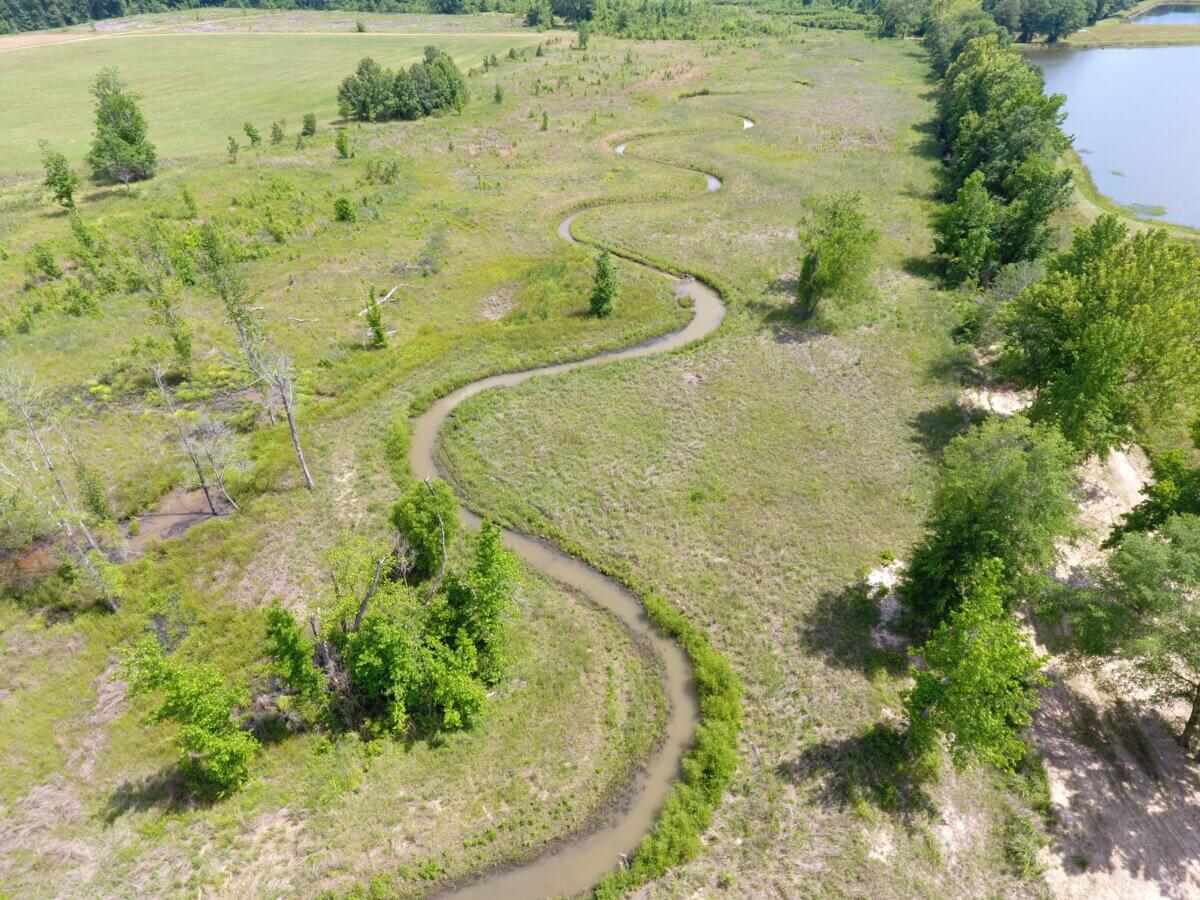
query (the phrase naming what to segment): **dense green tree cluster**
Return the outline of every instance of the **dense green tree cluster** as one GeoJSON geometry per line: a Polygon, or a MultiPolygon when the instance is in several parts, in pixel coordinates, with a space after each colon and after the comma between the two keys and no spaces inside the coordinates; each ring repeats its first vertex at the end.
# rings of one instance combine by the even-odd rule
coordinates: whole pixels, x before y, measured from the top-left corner
{"type": "Polygon", "coordinates": [[[467,102],[468,90],[463,76],[449,55],[432,46],[425,48],[424,61],[413,64],[408,70],[393,71],[382,67],[372,58],[362,58],[355,73],[344,80],[338,90],[339,111],[343,116],[363,121],[380,121],[391,119],[414,120],[441,110],[461,110],[467,102]]]}
{"type": "Polygon", "coordinates": [[[484,709],[486,688],[501,679],[507,659],[506,619],[511,610],[518,569],[516,557],[503,547],[500,526],[487,521],[472,541],[473,561],[461,571],[446,571],[444,553],[458,528],[456,502],[447,485],[416,483],[392,514],[402,539],[397,546],[348,535],[330,555],[330,592],[319,604],[325,627],[307,632],[288,611],[276,606],[268,613],[267,650],[275,672],[289,687],[295,700],[294,712],[324,723],[388,733],[469,727],[484,709]]]}
{"type": "Polygon", "coordinates": [[[804,318],[812,317],[823,299],[829,298],[848,303],[863,299],[872,292],[869,281],[880,233],[868,225],[858,193],[846,193],[826,197],[815,198],[812,203],[813,216],[800,233],[800,244],[803,249],[797,283],[797,311],[804,318]]]}
{"type": "Polygon", "coordinates": [[[1071,533],[1076,509],[1072,496],[1074,452],[1053,427],[1031,424],[1024,416],[1003,419],[994,416],[951,441],[943,455],[938,485],[925,521],[926,535],[913,551],[900,591],[901,597],[915,616],[938,623],[960,604],[963,579],[990,560],[997,560],[1007,583],[1016,583],[1041,571],[1053,558],[1055,541],[1071,533]]]}
{"type": "Polygon", "coordinates": [[[1078,230],[1070,248],[1051,259],[1045,279],[1023,291],[1002,315],[1008,333],[1003,367],[1021,384],[1038,390],[1030,415],[1034,420],[1053,422],[1080,453],[1101,453],[1145,435],[1153,422],[1162,421],[1182,406],[1200,402],[1200,259],[1191,245],[1171,239],[1161,228],[1128,236],[1127,228],[1112,216],[1102,216],[1087,228],[1078,230]]]}
{"type": "Polygon", "coordinates": [[[1070,176],[1057,162],[1071,142],[1059,127],[1063,119],[1061,95],[1045,96],[1042,76],[997,35],[989,34],[968,41],[946,69],[939,97],[941,129],[948,156],[948,186],[955,199],[935,216],[936,250],[948,258],[948,274],[956,281],[987,281],[1001,265],[1039,258],[1050,249],[1054,236],[1047,224],[1050,215],[1065,204],[1070,194],[1070,176]]]}

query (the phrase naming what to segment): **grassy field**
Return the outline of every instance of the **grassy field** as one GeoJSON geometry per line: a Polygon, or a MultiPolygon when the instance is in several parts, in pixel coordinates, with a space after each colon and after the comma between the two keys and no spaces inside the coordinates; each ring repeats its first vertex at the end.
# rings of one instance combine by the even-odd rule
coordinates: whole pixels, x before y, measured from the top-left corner
{"type": "MultiPolygon", "coordinates": [[[[171,160],[157,179],[134,189],[85,191],[80,216],[129,254],[150,218],[187,224],[180,187],[196,195],[196,220],[235,215],[262,251],[245,266],[265,328],[301,368],[301,423],[318,487],[300,491],[284,430],[260,424],[241,436],[243,512],[158,547],[130,568],[131,594],[120,615],[47,615],[61,586],[52,578],[9,589],[0,612],[0,891],[18,894],[313,895],[371,883],[401,894],[428,894],[452,878],[524,857],[589,825],[610,806],[659,735],[662,702],[653,665],[611,621],[529,572],[521,582],[515,666],[477,729],[433,743],[370,745],[303,734],[265,747],[242,794],[208,806],[191,805],[176,790],[168,728],[143,726],[145,709],[113,683],[115,651],[157,613],[185,633],[178,652],[240,678],[259,676],[262,608],[273,596],[306,611],[324,574],[321,558],[343,529],[375,532],[397,490],[383,440],[391,424],[450,387],[492,372],[592,354],[670,330],[686,319],[665,281],[619,264],[622,293],[615,315],[599,322],[584,315],[594,256],[554,235],[566,209],[602,197],[646,202],[581,215],[575,230],[718,278],[730,287],[728,324],[697,351],[547,380],[464,407],[443,453],[471,502],[587,548],[598,559],[658,587],[712,637],[746,682],[748,710],[738,777],[698,860],[651,889],[672,897],[725,884],[734,895],[1036,895],[1039,883],[1009,871],[1005,824],[1027,808],[1018,791],[982,769],[948,776],[928,799],[889,794],[887,724],[897,718],[904,660],[872,649],[867,634],[879,615],[857,585],[885,549],[903,552],[919,529],[937,448],[963,420],[954,398],[953,303],[926,280],[936,168],[928,68],[916,44],[813,31],[792,42],[627,44],[597,37],[588,52],[570,51],[561,34],[548,52],[470,80],[474,96],[464,115],[354,128],[355,158],[337,161],[328,127],[301,151],[289,143],[221,161],[227,127],[183,123],[191,137],[168,151],[163,97],[142,83],[151,133],[171,160]],[[785,313],[795,273],[796,229],[811,193],[860,189],[884,238],[877,299],[827,316],[822,331],[800,330],[785,313]],[[359,311],[367,283],[398,291],[385,310],[391,348],[366,351],[359,311]],[[726,188],[705,197],[702,177],[612,155],[613,143],[645,135],[640,152],[719,172],[726,188]],[[394,158],[402,175],[390,185],[369,182],[367,163],[394,158]],[[353,197],[359,222],[333,222],[333,198],[353,197]],[[256,233],[268,214],[288,225],[281,241],[256,233]]],[[[69,225],[27,177],[0,188],[0,317],[31,314],[2,352],[46,384],[86,456],[111,475],[110,494],[122,515],[151,508],[170,485],[188,486],[166,424],[144,391],[119,375],[130,340],[150,332],[143,296],[112,294],[93,318],[29,307],[59,286],[24,274],[35,241],[67,258],[69,225]]],[[[164,40],[195,48],[323,46],[350,54],[309,89],[320,116],[362,46],[431,40],[371,35],[326,38],[240,35],[116,38],[0,53],[0,67],[27,54],[62,60],[61,77],[91,77],[75,54],[140,53],[164,40]]],[[[233,341],[215,298],[194,287],[184,305],[196,328],[195,408],[235,421],[254,405],[242,387],[219,383],[233,341]]],[[[259,126],[306,112],[282,71],[266,66],[224,102],[260,110],[259,126]]],[[[347,15],[281,14],[254,20],[263,31],[347,21],[347,15]]],[[[463,61],[523,44],[509,37],[463,61]]]]}
{"type": "Polygon", "coordinates": [[[952,303],[915,274],[929,269],[926,224],[937,169],[927,125],[933,114],[924,62],[910,45],[832,34],[799,46],[758,48],[752,59],[708,62],[698,85],[713,86],[716,96],[694,98],[673,113],[681,122],[700,111],[735,110],[759,123],[744,135],[663,137],[638,148],[665,159],[712,166],[726,178],[726,189],[710,200],[600,212],[580,220],[580,231],[621,246],[642,247],[732,285],[736,305],[719,335],[691,353],[574,374],[479,398],[458,410],[441,451],[459,489],[492,513],[591,550],[596,560],[654,586],[708,629],[746,684],[748,709],[741,770],[700,861],[666,878],[651,894],[688,897],[720,883],[742,896],[918,896],[1037,895],[1042,888],[1006,867],[1005,826],[1024,806],[996,777],[982,770],[946,777],[932,798],[904,797],[890,789],[888,726],[899,721],[904,659],[875,649],[869,637],[879,613],[861,589],[861,577],[889,550],[901,555],[917,534],[935,452],[964,418],[953,404],[955,352],[947,338],[952,303]],[[846,189],[861,191],[885,239],[876,300],[829,316],[820,331],[800,328],[785,314],[796,267],[795,227],[808,195],[846,189]]]}
{"type": "Polygon", "coordinates": [[[283,120],[293,141],[305,113],[314,112],[322,124],[337,119],[336,82],[349,73],[363,56],[371,55],[390,68],[409,65],[420,58],[426,45],[434,41],[465,70],[491,54],[504,55],[510,47],[529,47],[541,40],[536,33],[420,36],[393,35],[378,32],[354,33],[352,28],[341,34],[262,32],[242,34],[218,32],[129,34],[119,38],[58,44],[0,53],[0,92],[8,99],[0,109],[0,157],[4,171],[28,171],[39,166],[38,140],[46,140],[76,161],[83,159],[91,141],[92,101],[87,89],[101,67],[114,65],[133,88],[144,95],[143,109],[151,124],[151,137],[163,157],[223,152],[230,134],[243,143],[242,123],[253,122],[265,136],[272,121],[283,120]]]}

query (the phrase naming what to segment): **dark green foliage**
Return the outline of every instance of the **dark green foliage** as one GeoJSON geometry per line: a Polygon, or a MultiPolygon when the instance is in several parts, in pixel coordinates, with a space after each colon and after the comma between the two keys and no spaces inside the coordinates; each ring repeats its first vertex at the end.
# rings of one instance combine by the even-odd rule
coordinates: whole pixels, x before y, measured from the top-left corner
{"type": "Polygon", "coordinates": [[[999,254],[996,237],[996,226],[1001,214],[999,208],[984,186],[984,174],[977,170],[969,176],[958,190],[954,201],[935,212],[932,224],[935,235],[934,251],[947,257],[947,277],[955,283],[984,281],[988,279],[998,266],[999,254]]]}
{"type": "Polygon", "coordinates": [[[532,0],[525,11],[524,23],[527,27],[540,28],[548,28],[553,26],[553,12],[549,0],[532,0]]]}
{"type": "Polygon", "coordinates": [[[998,559],[1004,568],[1006,583],[1016,583],[1041,570],[1052,560],[1055,542],[1072,532],[1076,508],[1072,498],[1074,453],[1054,428],[1032,424],[1020,415],[1005,419],[993,417],[950,442],[945,451],[936,490],[925,523],[926,535],[913,551],[899,594],[916,616],[938,623],[960,603],[962,579],[990,559],[998,559]]]}
{"type": "Polygon", "coordinates": [[[96,468],[79,459],[74,459],[74,469],[81,502],[88,514],[97,522],[109,522],[115,519],[114,513],[106,492],[102,475],[96,468]]]}
{"type": "Polygon", "coordinates": [[[702,847],[700,836],[711,824],[712,815],[734,775],[738,760],[738,735],[742,725],[741,686],[730,665],[712,646],[700,630],[656,593],[641,594],[649,616],[658,628],[682,645],[691,662],[700,699],[702,722],[697,729],[694,747],[684,756],[682,778],[672,789],[653,829],[643,838],[628,866],[610,873],[593,889],[597,900],[614,900],[698,855],[702,847]]]}
{"type": "Polygon", "coordinates": [[[151,722],[172,721],[180,726],[174,740],[180,755],[180,766],[196,789],[225,795],[239,787],[248,779],[248,764],[258,750],[258,742],[233,721],[233,711],[249,701],[246,690],[228,687],[216,669],[209,666],[183,663],[167,657],[155,639],[148,636],[136,642],[125,654],[124,665],[130,696],[161,692],[162,702],[149,716],[151,722]]]}
{"type": "Polygon", "coordinates": [[[543,110],[541,120],[541,126],[540,130],[544,132],[548,130],[549,126],[548,111],[543,110]]]}
{"type": "Polygon", "coordinates": [[[148,139],[146,122],[138,106],[140,96],[129,89],[115,68],[107,67],[100,70],[91,88],[95,101],[96,128],[91,149],[86,158],[94,180],[100,183],[121,183],[128,187],[131,182],[150,178],[155,174],[157,165],[156,151],[148,139]]]}
{"type": "Polygon", "coordinates": [[[1200,260],[1191,244],[1172,240],[1161,228],[1126,238],[1126,229],[1113,216],[1101,216],[1092,226],[1078,231],[1071,249],[1052,258],[1046,279],[1022,292],[1005,313],[1009,350],[1002,364],[1019,383],[1039,390],[1030,414],[1034,419],[1056,423],[1070,442],[1082,453],[1102,452],[1145,434],[1149,424],[1200,400],[1200,260]]]}
{"type": "Polygon", "coordinates": [[[236,140],[233,136],[229,136],[227,142],[227,153],[230,164],[235,164],[238,158],[239,146],[236,140]]]}
{"type": "Polygon", "coordinates": [[[355,27],[356,33],[365,33],[367,30],[365,23],[361,20],[356,20],[355,27]]]}
{"type": "MultiPolygon", "coordinates": [[[[1055,235],[1046,223],[1070,199],[1070,174],[1060,168],[1059,159],[1071,143],[1061,130],[1063,96],[1045,96],[1042,75],[998,35],[990,32],[961,44],[951,40],[939,100],[942,133],[948,157],[948,186],[955,194],[954,204],[935,215],[936,250],[948,258],[947,274],[952,281],[987,282],[1001,265],[1037,259],[1050,249],[1055,235]]],[[[946,41],[960,22],[978,22],[958,0],[935,6],[935,12],[946,15],[946,41]]],[[[936,32],[939,20],[935,14],[933,24],[936,32]]]]}
{"type": "Polygon", "coordinates": [[[451,545],[459,529],[458,502],[450,486],[440,480],[426,482],[414,482],[391,510],[391,523],[413,550],[413,574],[418,580],[431,577],[441,570],[445,563],[444,549],[451,545]]]}
{"type": "Polygon", "coordinates": [[[861,299],[870,293],[868,277],[873,268],[875,251],[879,240],[879,232],[867,225],[865,216],[861,211],[861,197],[856,193],[847,193],[813,200],[813,216],[802,232],[799,240],[804,248],[797,284],[797,312],[805,319],[814,315],[822,299],[836,299],[846,304],[861,299]]]}
{"type": "Polygon", "coordinates": [[[466,104],[468,93],[465,80],[451,58],[434,46],[426,47],[424,60],[411,66],[409,70],[394,71],[382,67],[370,57],[361,60],[354,74],[344,80],[338,90],[339,110],[343,116],[363,121],[381,121],[395,118],[411,120],[442,110],[461,110],[466,104]]]}
{"type": "Polygon", "coordinates": [[[326,688],[325,674],[314,664],[314,645],[312,639],[290,613],[278,605],[272,605],[266,612],[267,655],[273,660],[273,671],[304,699],[319,699],[326,688]]]}
{"type": "Polygon", "coordinates": [[[261,135],[254,123],[246,122],[243,126],[243,130],[247,137],[251,148],[257,147],[261,142],[261,135]]]}
{"type": "Polygon", "coordinates": [[[42,158],[45,175],[43,183],[59,204],[68,209],[74,209],[74,193],[82,183],[82,179],[70,166],[65,156],[60,152],[52,150],[46,142],[41,142],[42,158]]]}
{"type": "Polygon", "coordinates": [[[303,118],[301,137],[310,137],[315,136],[317,129],[317,121],[314,113],[306,113],[303,118]]]}
{"type": "Polygon", "coordinates": [[[619,292],[619,286],[610,253],[604,249],[598,257],[594,279],[594,285],[590,300],[590,307],[592,314],[598,317],[606,317],[613,312],[619,292]]]}
{"type": "Polygon", "coordinates": [[[272,145],[278,145],[282,143],[285,137],[283,127],[280,122],[272,122],[271,129],[270,141],[272,145]]]}
{"type": "Polygon", "coordinates": [[[357,213],[353,203],[348,197],[340,196],[334,200],[334,216],[336,221],[345,222],[355,222],[357,219],[357,213]]]}
{"type": "Polygon", "coordinates": [[[1007,771],[1014,771],[1026,753],[1021,733],[1031,722],[1031,715],[1038,705],[1037,688],[1047,682],[1039,673],[1039,660],[1008,609],[1005,578],[1007,565],[999,559],[987,559],[967,571],[960,603],[922,646],[910,652],[924,661],[924,665],[909,668],[915,685],[907,697],[910,748],[919,759],[946,742],[955,766],[961,769],[973,758],[1007,771]]]}
{"type": "MultiPolygon", "coordinates": [[[[1190,464],[1187,453],[1179,448],[1153,453],[1150,460],[1154,479],[1143,489],[1147,498],[1127,514],[1113,535],[1113,543],[1126,533],[1159,529],[1173,515],[1200,515],[1200,467],[1190,464]]],[[[1192,424],[1192,437],[1194,445],[1200,451],[1200,419],[1192,424]]]]}
{"type": "Polygon", "coordinates": [[[577,28],[578,40],[578,47],[582,50],[587,50],[589,43],[591,30],[588,23],[585,21],[579,24],[577,28]]]}
{"type": "Polygon", "coordinates": [[[504,92],[502,87],[498,82],[495,86],[494,97],[494,102],[497,104],[502,104],[504,97],[504,92]]]}
{"type": "Polygon", "coordinates": [[[434,731],[469,727],[482,712],[486,701],[485,687],[499,682],[505,663],[506,621],[513,607],[512,595],[519,569],[515,555],[502,547],[500,528],[486,521],[474,542],[474,562],[465,572],[451,574],[444,590],[411,587],[394,578],[404,563],[389,546],[347,535],[331,555],[332,617],[317,640],[310,640],[291,614],[276,606],[268,614],[268,650],[274,672],[321,718],[366,732],[401,734],[412,728],[434,731]]]}
{"type": "Polygon", "coordinates": [[[1094,654],[1115,654],[1127,664],[1118,673],[1131,687],[1149,692],[1150,701],[1162,704],[1182,702],[1190,712],[1179,740],[1186,751],[1200,732],[1200,590],[1200,516],[1184,515],[1169,518],[1157,533],[1133,533],[1125,535],[1110,558],[1107,570],[1096,571],[1101,586],[1070,591],[1062,600],[1074,645],[1084,652],[1094,654]]]}
{"type": "Polygon", "coordinates": [[[53,280],[61,278],[64,274],[62,269],[57,262],[53,253],[47,245],[36,241],[30,248],[26,263],[26,271],[33,276],[39,272],[47,278],[53,280]]]}

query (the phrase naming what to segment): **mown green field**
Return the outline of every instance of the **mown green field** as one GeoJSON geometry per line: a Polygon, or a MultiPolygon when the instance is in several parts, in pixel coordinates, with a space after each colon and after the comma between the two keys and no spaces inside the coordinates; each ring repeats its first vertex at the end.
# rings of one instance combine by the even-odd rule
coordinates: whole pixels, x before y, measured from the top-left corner
{"type": "MultiPolygon", "coordinates": [[[[303,734],[264,747],[241,794],[198,806],[176,791],[168,729],[141,724],[149,705],[111,686],[116,651],[156,613],[187,626],[178,652],[238,678],[262,677],[262,609],[273,597],[306,611],[326,576],[321,557],[345,528],[376,534],[397,491],[385,436],[417,406],[474,377],[643,341],[687,320],[665,280],[619,263],[622,294],[612,318],[586,317],[594,252],[562,242],[554,231],[567,209],[598,198],[646,201],[581,215],[575,231],[715,278],[729,287],[727,325],[694,351],[550,379],[464,406],[442,451],[461,493],[476,505],[555,536],[656,588],[711,636],[746,685],[747,720],[735,782],[698,859],[648,889],[656,897],[726,889],[736,895],[1028,896],[1041,889],[1006,863],[1006,821],[1027,804],[1013,787],[983,769],[947,774],[926,806],[887,791],[888,748],[863,736],[898,718],[904,659],[872,649],[867,634],[879,615],[855,585],[886,549],[902,551],[918,534],[937,448],[964,419],[954,405],[953,302],[927,279],[936,169],[928,66],[916,44],[810,31],[790,42],[626,43],[600,37],[583,53],[552,33],[549,52],[470,80],[474,98],[462,115],[353,128],[354,159],[337,160],[329,127],[300,151],[291,142],[222,160],[228,130],[183,123],[192,139],[167,150],[170,114],[122,62],[124,74],[145,93],[152,136],[173,160],[158,178],[133,190],[85,190],[79,213],[128,253],[151,215],[182,222],[181,186],[195,194],[198,221],[221,213],[286,223],[282,240],[255,234],[263,252],[245,265],[265,330],[294,356],[301,373],[301,424],[317,489],[301,490],[285,429],[262,424],[240,436],[242,514],[192,530],[130,567],[131,594],[119,614],[51,615],[55,578],[11,588],[0,606],[0,893],[312,895],[375,883],[401,895],[424,895],[483,868],[517,860],[586,827],[610,807],[659,735],[662,701],[654,668],[612,621],[530,572],[520,583],[515,665],[477,728],[433,742],[367,744],[303,734]],[[884,239],[875,299],[803,330],[787,314],[805,197],[856,188],[884,239]],[[389,349],[365,350],[361,310],[367,284],[398,291],[385,309],[389,349]],[[703,177],[613,155],[614,143],[644,134],[639,152],[720,173],[724,190],[705,196],[703,177]],[[370,159],[397,159],[401,177],[386,185],[366,178],[370,159]],[[333,221],[336,196],[354,199],[357,223],[333,221]]],[[[191,486],[161,414],[121,368],[131,340],[151,332],[143,295],[105,297],[99,316],[76,318],[50,306],[32,310],[26,260],[36,241],[66,258],[70,230],[30,178],[0,187],[0,315],[17,322],[2,354],[47,385],[85,455],[111,475],[110,495],[122,516],[151,509],[169,485],[191,486]]],[[[234,341],[215,298],[197,286],[183,303],[196,328],[196,408],[236,420],[254,400],[220,380],[234,341]]],[[[423,46],[429,38],[180,37],[178,47],[293,47],[312,40],[347,59],[313,75],[308,102],[327,122],[337,82],[366,46],[423,46]]],[[[306,112],[288,79],[252,60],[223,102],[259,111],[259,126],[306,112]]],[[[134,54],[167,38],[143,37],[38,49],[32,53],[134,54]]],[[[527,39],[464,49],[466,64],[527,39]]],[[[78,66],[76,95],[92,70],[78,66]]]]}
{"type": "Polygon", "coordinates": [[[257,33],[151,33],[19,49],[0,53],[0,94],[6,98],[0,109],[0,171],[29,171],[39,165],[38,141],[46,140],[77,162],[86,154],[91,135],[92,103],[87,89],[100,67],[117,66],[130,85],[145,96],[143,109],[151,125],[151,137],[164,158],[223,151],[230,134],[243,143],[242,123],[253,122],[265,136],[273,120],[284,120],[293,141],[305,113],[314,112],[322,124],[337,119],[336,83],[368,54],[392,69],[419,60],[426,45],[434,41],[464,69],[480,64],[484,56],[538,43],[537,33],[418,36],[372,33],[358,34],[349,29],[342,34],[257,33]]]}

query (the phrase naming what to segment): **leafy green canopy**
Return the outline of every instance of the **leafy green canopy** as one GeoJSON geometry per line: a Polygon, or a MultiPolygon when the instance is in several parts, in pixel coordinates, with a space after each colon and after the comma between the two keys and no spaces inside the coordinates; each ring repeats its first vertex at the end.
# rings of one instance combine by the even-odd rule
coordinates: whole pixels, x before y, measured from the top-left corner
{"type": "Polygon", "coordinates": [[[100,70],[91,88],[95,101],[96,128],[92,146],[86,158],[94,180],[100,183],[121,183],[127,186],[132,182],[153,177],[157,166],[156,150],[147,137],[147,126],[138,104],[140,96],[129,89],[115,68],[107,67],[100,70]]]}
{"type": "Polygon", "coordinates": [[[802,317],[809,318],[815,313],[821,300],[831,298],[847,303],[862,299],[870,293],[869,277],[879,239],[879,232],[867,225],[859,193],[850,192],[813,200],[813,217],[799,236],[804,249],[797,286],[798,311],[802,317]]]}
{"type": "Polygon", "coordinates": [[[1034,420],[1056,423],[1071,444],[1082,453],[1104,452],[1142,436],[1150,423],[1200,399],[1200,261],[1193,247],[1171,239],[1161,228],[1127,238],[1127,229],[1112,216],[1103,216],[1089,227],[1078,231],[1070,249],[1052,258],[1047,278],[1022,292],[1005,315],[1008,351],[1003,364],[1019,383],[1039,390],[1030,414],[1034,420]]]}
{"type": "MultiPolygon", "coordinates": [[[[1151,465],[1154,480],[1143,488],[1146,499],[1129,512],[1114,532],[1111,543],[1115,544],[1126,533],[1148,531],[1160,528],[1174,515],[1200,515],[1200,468],[1190,463],[1186,451],[1178,448],[1152,454],[1151,465]]],[[[1200,419],[1192,424],[1192,441],[1200,451],[1200,419]]]]}
{"type": "Polygon", "coordinates": [[[461,110],[467,102],[468,90],[465,79],[449,55],[433,46],[425,47],[424,61],[413,64],[409,70],[394,71],[382,67],[373,59],[368,57],[361,60],[354,74],[344,80],[338,90],[338,105],[341,115],[363,121],[380,121],[397,118],[408,120],[417,119],[443,109],[461,110]]]}
{"type": "Polygon", "coordinates": [[[964,586],[962,603],[943,621],[925,644],[911,653],[925,662],[909,669],[915,685],[906,699],[911,747],[919,754],[932,750],[944,739],[956,768],[963,768],[972,757],[1006,771],[1013,771],[1027,752],[1020,733],[1031,723],[1031,717],[1038,704],[1037,687],[1046,683],[1033,649],[1005,607],[1005,565],[1000,559],[989,559],[978,565],[964,586]]]}
{"type": "Polygon", "coordinates": [[[1055,541],[1072,533],[1076,508],[1070,493],[1074,484],[1072,450],[1053,427],[1032,424],[1021,415],[1005,419],[993,417],[950,442],[945,451],[936,491],[925,523],[926,535],[914,550],[899,593],[915,615],[939,622],[961,602],[961,580],[989,559],[997,559],[1010,583],[1042,570],[1053,558],[1055,541]]]}
{"type": "Polygon", "coordinates": [[[593,292],[590,297],[590,307],[592,314],[601,317],[609,316],[613,311],[619,291],[619,286],[610,253],[604,249],[598,257],[595,271],[593,292]]]}
{"type": "MultiPolygon", "coordinates": [[[[473,563],[465,570],[422,584],[409,584],[404,578],[404,561],[390,545],[349,534],[328,557],[331,572],[329,592],[320,599],[311,637],[287,611],[277,606],[268,612],[267,649],[275,673],[288,685],[298,701],[295,711],[320,722],[398,734],[413,728],[428,730],[468,728],[484,709],[487,687],[501,680],[508,658],[506,621],[513,607],[513,592],[519,572],[516,557],[503,547],[500,526],[487,521],[473,540],[473,563]]],[[[410,543],[420,539],[415,530],[430,531],[427,515],[411,520],[414,530],[402,533],[410,543]]],[[[443,494],[441,482],[431,495],[424,484],[418,486],[436,501],[443,494]]],[[[457,519],[448,531],[457,532],[457,519]]]]}
{"type": "Polygon", "coordinates": [[[248,703],[249,697],[245,689],[228,687],[219,672],[209,666],[184,663],[166,656],[155,637],[146,636],[132,645],[125,655],[124,664],[131,696],[159,692],[163,701],[148,717],[151,722],[175,721],[180,728],[174,740],[180,755],[181,768],[197,788],[223,794],[242,786],[248,777],[248,764],[258,750],[258,741],[233,720],[233,710],[248,703]]]}
{"type": "Polygon", "coordinates": [[[1065,606],[1074,644],[1086,653],[1115,654],[1129,664],[1114,673],[1127,679],[1133,687],[1148,689],[1153,702],[1184,701],[1190,711],[1179,741],[1187,750],[1200,732],[1200,516],[1188,515],[1169,518],[1158,533],[1126,534],[1111,557],[1107,569],[1097,572],[1099,587],[1080,589],[1068,596],[1065,606]]]}

